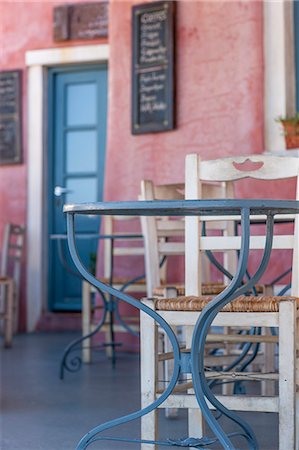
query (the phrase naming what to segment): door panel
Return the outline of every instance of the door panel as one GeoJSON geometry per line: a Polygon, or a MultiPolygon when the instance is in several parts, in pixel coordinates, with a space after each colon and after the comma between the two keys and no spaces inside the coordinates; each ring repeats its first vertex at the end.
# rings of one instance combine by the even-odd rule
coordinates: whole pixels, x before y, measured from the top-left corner
{"type": "Polygon", "coordinates": [[[88,130],[84,131],[68,131],[66,135],[66,171],[70,174],[81,172],[86,173],[93,171],[97,164],[97,158],[98,154],[97,145],[97,132],[94,130],[88,130]],[[84,147],[85,151],[81,152],[84,147]]]}
{"type": "Polygon", "coordinates": [[[96,83],[88,82],[82,83],[76,83],[67,85],[66,88],[67,106],[66,110],[67,116],[66,120],[67,126],[80,126],[89,125],[94,126],[97,122],[97,108],[95,103],[95,99],[97,95],[97,88],[96,83]]]}
{"type": "MultiPolygon", "coordinates": [[[[86,178],[79,178],[67,179],[66,186],[69,191],[66,195],[65,203],[75,203],[92,202],[96,202],[98,197],[97,192],[98,194],[98,181],[96,177],[92,178],[90,177],[86,178]]],[[[87,222],[90,223],[90,217],[87,217],[87,222]]]]}
{"type": "MultiPolygon", "coordinates": [[[[97,66],[97,67],[75,68],[60,70],[53,69],[49,74],[49,98],[53,99],[50,114],[52,120],[49,128],[51,132],[49,162],[50,171],[49,176],[49,235],[66,234],[66,223],[62,208],[65,203],[93,202],[103,200],[103,187],[106,135],[107,87],[107,66],[97,66]]],[[[58,252],[58,242],[50,238],[49,245],[49,296],[50,310],[81,310],[81,281],[63,267],[58,252]]],[[[77,235],[88,233],[94,234],[98,233],[100,224],[98,217],[80,216],[76,222],[77,235]]],[[[78,239],[78,246],[82,260],[88,266],[97,248],[97,239],[78,239]]],[[[67,243],[63,242],[61,246],[68,266],[75,270],[68,252],[67,243]]]]}

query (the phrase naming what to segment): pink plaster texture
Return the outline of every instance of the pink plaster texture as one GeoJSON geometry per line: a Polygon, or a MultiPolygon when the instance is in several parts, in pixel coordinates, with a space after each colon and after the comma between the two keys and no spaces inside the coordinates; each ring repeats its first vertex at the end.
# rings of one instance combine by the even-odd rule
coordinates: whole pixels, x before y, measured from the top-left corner
{"type": "MultiPolygon", "coordinates": [[[[184,162],[186,154],[194,152],[199,153],[203,159],[213,159],[233,155],[248,155],[263,152],[263,65],[262,2],[196,1],[177,1],[176,27],[176,130],[167,132],[132,136],[131,130],[131,8],[133,4],[141,2],[111,0],[110,47],[108,143],[107,154],[105,196],[107,200],[133,200],[137,198],[141,179],[152,179],[155,183],[179,182],[184,180],[184,162]]],[[[245,197],[258,197],[260,190],[259,183],[241,182],[236,194],[245,197]]],[[[174,262],[170,271],[173,279],[183,276],[183,266],[174,262]]],[[[291,194],[287,186],[281,191],[276,184],[269,195],[287,197],[291,194]]],[[[253,257],[251,265],[256,265],[258,257],[253,257]]]]}
{"type": "MultiPolygon", "coordinates": [[[[91,41],[75,41],[68,43],[57,43],[53,41],[53,7],[70,1],[13,1],[0,2],[0,70],[8,70],[23,69],[22,87],[23,91],[22,101],[23,156],[22,164],[0,166],[0,250],[2,245],[2,237],[5,223],[10,222],[26,224],[27,192],[27,175],[28,171],[27,164],[27,69],[25,63],[25,53],[30,50],[79,45],[89,45],[91,41]]],[[[20,327],[24,330],[26,313],[25,284],[25,257],[22,273],[21,307],[20,316],[21,320],[20,327]]],[[[106,39],[92,41],[92,43],[108,42],[106,39]]],[[[71,0],[72,4],[79,0],[71,0]]]]}
{"type": "Polygon", "coordinates": [[[183,181],[184,177],[184,158],[187,153],[198,152],[204,160],[236,154],[248,154],[263,152],[263,66],[262,43],[262,4],[258,2],[247,2],[181,1],[177,2],[176,44],[176,94],[177,125],[176,130],[162,133],[132,136],[131,129],[131,6],[136,2],[111,0],[110,44],[109,99],[108,144],[106,174],[106,200],[124,200],[137,198],[141,178],[149,178],[159,183],[183,181]]]}
{"type": "MultiPolygon", "coordinates": [[[[158,183],[177,182],[184,180],[184,162],[186,153],[198,152],[204,160],[234,155],[243,155],[263,152],[263,56],[262,1],[196,1],[182,0],[177,2],[176,25],[176,129],[168,132],[135,136],[131,135],[131,7],[142,0],[110,0],[109,44],[110,48],[109,71],[109,94],[107,152],[105,179],[105,200],[132,200],[137,199],[141,179],[146,178],[158,183]]],[[[52,7],[63,2],[57,1],[11,1],[0,3],[0,70],[23,69],[23,163],[18,165],[0,166],[0,237],[6,221],[26,222],[27,156],[27,70],[25,66],[25,51],[73,45],[87,45],[89,41],[56,44],[52,37],[52,7]]],[[[250,187],[243,181],[236,195],[251,197],[259,196],[259,183],[250,187]]],[[[270,196],[292,196],[291,186],[279,187],[274,185],[270,196]]],[[[182,274],[182,267],[174,262],[172,270],[173,278],[182,274]]],[[[127,264],[123,271],[129,274],[132,266],[127,264]]],[[[107,42],[107,40],[98,40],[91,43],[107,42]]]]}

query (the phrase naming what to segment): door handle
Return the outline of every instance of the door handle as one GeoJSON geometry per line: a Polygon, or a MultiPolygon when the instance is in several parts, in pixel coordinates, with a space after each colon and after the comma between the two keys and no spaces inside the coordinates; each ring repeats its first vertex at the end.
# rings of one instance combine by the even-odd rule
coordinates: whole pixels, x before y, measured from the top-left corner
{"type": "Polygon", "coordinates": [[[63,195],[64,194],[70,193],[73,192],[73,191],[64,187],[59,186],[55,186],[54,191],[54,195],[57,197],[59,197],[63,195]]]}

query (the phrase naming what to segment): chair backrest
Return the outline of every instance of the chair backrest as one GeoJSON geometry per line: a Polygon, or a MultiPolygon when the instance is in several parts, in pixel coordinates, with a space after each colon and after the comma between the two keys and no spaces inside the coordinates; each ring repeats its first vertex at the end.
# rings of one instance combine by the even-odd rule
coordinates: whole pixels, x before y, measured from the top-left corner
{"type": "MultiPolygon", "coordinates": [[[[158,287],[166,283],[167,273],[167,261],[160,268],[163,257],[176,256],[181,256],[185,254],[185,246],[184,242],[185,228],[184,218],[152,217],[148,216],[141,218],[142,229],[144,237],[145,247],[145,259],[147,290],[147,296],[152,297],[154,288],[158,287]]],[[[140,200],[182,200],[185,196],[185,185],[182,183],[159,185],[155,185],[151,180],[142,180],[141,185],[141,191],[140,200]]],[[[223,183],[204,183],[201,185],[203,198],[222,198],[226,196],[225,187],[227,186],[223,183]]],[[[205,281],[208,280],[209,274],[208,264],[204,264],[205,277],[205,281]]]]}
{"type": "MultiPolygon", "coordinates": [[[[147,293],[148,297],[152,297],[154,288],[159,286],[166,281],[166,274],[167,266],[165,262],[161,268],[160,265],[163,257],[171,255],[182,255],[184,251],[179,241],[181,236],[184,236],[184,222],[181,220],[172,219],[164,217],[153,217],[150,216],[141,218],[141,225],[144,238],[147,293]]],[[[141,193],[138,200],[178,200],[184,198],[184,184],[155,185],[151,180],[141,180],[141,193]]]]}
{"type": "MultiPolygon", "coordinates": [[[[201,184],[207,182],[222,182],[226,183],[227,198],[233,198],[234,186],[237,180],[245,179],[272,181],[293,178],[297,178],[296,199],[299,199],[299,159],[291,157],[279,157],[259,155],[226,158],[206,161],[201,161],[198,154],[187,155],[185,169],[186,182],[185,195],[186,199],[202,199],[201,184]]],[[[186,295],[200,295],[201,280],[199,278],[201,261],[200,252],[207,250],[219,251],[236,250],[240,248],[241,237],[231,236],[202,237],[200,232],[201,220],[209,220],[208,218],[186,217],[186,231],[185,273],[186,295]]],[[[292,294],[299,295],[298,278],[298,215],[295,220],[295,233],[291,235],[274,234],[273,249],[293,249],[292,294]]],[[[250,239],[250,249],[264,249],[265,236],[255,236],[250,239]]],[[[259,198],[264,198],[262,191],[259,198]]]]}
{"type": "Polygon", "coordinates": [[[19,291],[21,270],[21,262],[24,248],[25,230],[26,229],[22,226],[9,223],[5,225],[1,258],[0,277],[6,277],[8,276],[13,278],[15,282],[17,296],[19,291]]]}
{"type": "Polygon", "coordinates": [[[134,235],[138,236],[142,232],[138,229],[139,221],[135,216],[105,216],[103,225],[104,235],[113,235],[115,238],[112,244],[112,239],[104,239],[103,249],[104,263],[103,269],[104,273],[104,277],[109,279],[111,276],[111,271],[115,262],[114,258],[118,256],[144,256],[144,246],[142,237],[131,237],[134,235]],[[117,236],[124,236],[121,238],[117,238],[117,236]]]}

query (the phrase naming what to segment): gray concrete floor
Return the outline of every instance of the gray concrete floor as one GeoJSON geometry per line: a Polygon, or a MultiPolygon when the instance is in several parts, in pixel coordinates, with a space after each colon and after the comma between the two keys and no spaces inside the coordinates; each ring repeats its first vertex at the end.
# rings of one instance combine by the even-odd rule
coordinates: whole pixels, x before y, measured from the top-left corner
{"type": "MultiPolygon", "coordinates": [[[[1,399],[0,450],[74,450],[79,439],[91,428],[106,421],[129,413],[139,408],[139,358],[137,354],[119,353],[117,366],[114,371],[103,352],[97,352],[93,365],[86,365],[76,374],[67,373],[64,382],[58,379],[60,359],[64,346],[77,335],[73,333],[41,333],[28,335],[18,335],[14,340],[14,347],[10,350],[1,350],[1,399]]],[[[277,415],[260,413],[256,414],[241,414],[255,430],[261,450],[277,450],[278,433],[277,428],[277,415]]],[[[186,411],[181,411],[178,419],[166,420],[164,414],[160,410],[160,438],[173,437],[186,437],[186,411]]],[[[115,450],[140,449],[139,444],[106,442],[95,443],[88,447],[92,450],[103,449],[115,450]]],[[[111,431],[106,435],[139,437],[140,422],[136,421],[111,431]]],[[[243,441],[235,442],[237,448],[243,450],[247,448],[243,441]]],[[[233,425],[225,423],[226,430],[234,430],[233,425]]],[[[211,446],[210,449],[219,449],[219,446],[211,446]]]]}

